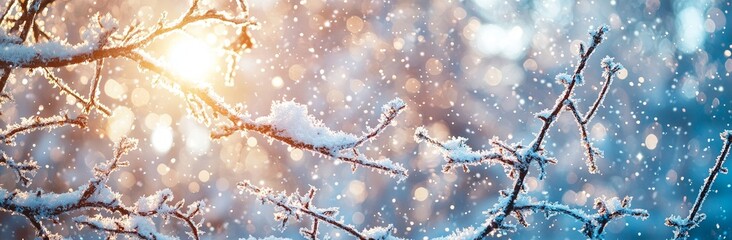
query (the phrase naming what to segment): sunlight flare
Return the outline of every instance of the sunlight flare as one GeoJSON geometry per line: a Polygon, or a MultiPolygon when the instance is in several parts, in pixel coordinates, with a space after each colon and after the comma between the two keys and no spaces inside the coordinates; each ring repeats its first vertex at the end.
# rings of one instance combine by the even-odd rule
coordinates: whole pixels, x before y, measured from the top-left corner
{"type": "Polygon", "coordinates": [[[207,77],[210,75],[214,66],[215,58],[212,48],[207,44],[201,40],[190,37],[182,37],[169,46],[167,50],[167,61],[168,67],[189,81],[196,82],[206,82],[207,77]]]}

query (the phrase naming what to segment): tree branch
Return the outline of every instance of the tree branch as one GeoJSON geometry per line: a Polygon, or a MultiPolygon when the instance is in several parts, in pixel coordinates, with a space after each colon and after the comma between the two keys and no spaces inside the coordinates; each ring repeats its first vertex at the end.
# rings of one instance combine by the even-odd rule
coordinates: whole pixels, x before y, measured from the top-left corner
{"type": "MultiPolygon", "coordinates": [[[[582,85],[584,81],[583,72],[589,58],[596,48],[602,41],[605,33],[609,30],[607,26],[602,26],[595,31],[590,31],[591,39],[590,47],[586,48],[584,44],[580,44],[580,58],[576,68],[572,74],[561,73],[556,76],[556,80],[565,86],[564,90],[556,100],[552,108],[543,110],[535,115],[544,123],[534,139],[527,147],[520,144],[507,144],[494,137],[490,142],[492,147],[490,151],[485,150],[475,151],[464,143],[468,140],[461,137],[452,137],[448,142],[440,142],[429,137],[426,130],[422,127],[418,128],[415,133],[415,138],[418,142],[425,141],[431,145],[438,148],[447,162],[442,169],[448,170],[455,165],[461,165],[465,168],[470,165],[478,165],[483,163],[494,164],[501,164],[510,179],[514,179],[513,186],[505,191],[501,191],[503,197],[489,215],[487,220],[481,229],[472,229],[466,232],[475,233],[475,239],[485,238],[498,230],[513,230],[515,226],[504,223],[507,216],[514,215],[520,223],[527,225],[521,211],[530,206],[517,204],[525,192],[524,183],[532,163],[536,162],[539,168],[539,179],[543,179],[546,175],[546,166],[557,162],[554,158],[548,157],[542,146],[550,128],[565,108],[572,112],[579,126],[582,145],[586,150],[588,168],[591,173],[597,172],[595,157],[601,153],[592,146],[587,135],[587,125],[603,101],[613,77],[623,66],[613,62],[612,58],[606,57],[600,63],[605,70],[604,74],[605,80],[604,85],[593,105],[583,118],[572,98],[575,86],[582,85]]],[[[597,225],[597,234],[587,236],[593,238],[600,238],[605,223],[597,225]]],[[[557,208],[535,207],[532,210],[557,210],[557,208]]],[[[566,211],[556,211],[560,213],[569,213],[566,211]]],[[[466,231],[454,233],[464,234],[466,231]]],[[[607,221],[613,218],[608,216],[607,221]]]]}
{"type": "Polygon", "coordinates": [[[115,148],[113,158],[105,163],[95,166],[95,176],[85,185],[73,191],[62,193],[46,193],[41,190],[30,192],[16,190],[12,192],[0,188],[0,210],[25,216],[37,230],[38,236],[44,239],[53,237],[40,221],[45,219],[57,221],[60,215],[78,211],[91,209],[100,213],[104,212],[117,213],[120,217],[105,217],[99,214],[94,217],[82,216],[74,218],[75,222],[81,226],[89,226],[98,230],[103,230],[112,235],[119,234],[129,234],[148,239],[160,239],[156,237],[163,235],[150,226],[154,225],[151,218],[157,216],[165,218],[170,217],[186,222],[191,229],[190,235],[197,240],[200,232],[200,223],[194,223],[193,219],[204,205],[200,202],[196,202],[190,205],[187,210],[183,210],[183,200],[171,206],[167,203],[173,198],[172,193],[169,189],[160,190],[154,195],[142,197],[131,207],[125,206],[121,201],[121,194],[114,192],[107,184],[111,173],[115,171],[120,167],[126,167],[130,163],[120,160],[122,156],[137,147],[137,140],[126,138],[122,138],[115,148]],[[109,228],[110,223],[122,227],[117,229],[109,228]]]}
{"type": "Polygon", "coordinates": [[[707,216],[703,213],[699,213],[699,212],[704,201],[708,195],[712,185],[716,179],[717,175],[720,173],[726,173],[729,171],[723,165],[729,153],[730,147],[732,144],[732,130],[726,130],[720,134],[720,135],[723,140],[723,147],[720,154],[716,159],[714,166],[709,171],[709,175],[702,186],[691,210],[689,215],[685,218],[673,215],[666,219],[665,224],[670,227],[674,227],[674,239],[687,239],[689,236],[689,231],[699,226],[699,225],[707,216]]]}

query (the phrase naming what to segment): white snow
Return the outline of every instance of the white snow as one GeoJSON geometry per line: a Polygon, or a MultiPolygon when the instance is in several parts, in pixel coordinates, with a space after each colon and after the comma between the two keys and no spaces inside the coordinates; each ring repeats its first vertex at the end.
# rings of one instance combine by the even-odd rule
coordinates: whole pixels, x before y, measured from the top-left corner
{"type": "MultiPolygon", "coordinates": [[[[118,26],[117,21],[108,14],[100,18],[100,22],[91,21],[82,34],[83,42],[78,44],[72,45],[63,40],[54,40],[46,42],[34,43],[21,43],[20,39],[15,36],[8,35],[5,31],[0,30],[0,62],[15,66],[27,64],[34,61],[44,62],[53,59],[67,59],[77,55],[89,54],[93,51],[100,48],[105,44],[110,33],[115,31],[118,26]]],[[[96,16],[91,19],[97,19],[96,16]]]]}
{"type": "Polygon", "coordinates": [[[358,140],[357,136],[340,131],[333,131],[328,128],[319,120],[308,113],[307,107],[292,101],[280,101],[274,103],[271,107],[271,113],[267,116],[256,118],[255,123],[259,125],[267,125],[273,127],[278,135],[292,139],[297,142],[311,145],[315,148],[323,148],[332,150],[341,150],[333,147],[345,145],[358,140]]]}

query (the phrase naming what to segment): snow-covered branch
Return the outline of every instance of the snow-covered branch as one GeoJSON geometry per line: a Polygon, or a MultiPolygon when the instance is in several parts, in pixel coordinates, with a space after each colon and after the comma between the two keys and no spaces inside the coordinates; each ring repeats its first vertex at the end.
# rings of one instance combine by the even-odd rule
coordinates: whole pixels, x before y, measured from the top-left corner
{"type": "MultiPolygon", "coordinates": [[[[415,133],[415,141],[420,142],[424,141],[433,146],[438,148],[447,162],[447,163],[443,165],[443,172],[449,172],[455,167],[461,167],[466,171],[468,171],[468,166],[475,166],[487,163],[491,165],[496,164],[500,164],[511,170],[519,163],[512,159],[505,156],[497,151],[491,151],[483,150],[475,151],[465,143],[468,139],[461,137],[453,137],[449,140],[445,142],[441,142],[429,136],[425,127],[418,127],[415,133]]],[[[498,145],[499,140],[495,138],[490,142],[494,145],[498,145]]]]}
{"type": "Polygon", "coordinates": [[[201,22],[218,22],[238,27],[244,27],[256,24],[249,19],[248,12],[241,12],[236,15],[214,9],[206,10],[200,9],[199,0],[194,0],[187,12],[178,19],[172,22],[167,22],[165,16],[161,17],[156,26],[151,28],[141,28],[139,23],[134,23],[120,31],[117,21],[109,15],[93,17],[94,22],[90,23],[87,30],[84,34],[84,42],[76,45],[71,45],[63,41],[51,41],[43,43],[24,44],[19,37],[5,34],[0,36],[0,65],[18,68],[58,67],[110,58],[119,57],[146,46],[155,40],[171,32],[180,30],[189,25],[201,22]]]}
{"type": "MultiPolygon", "coordinates": [[[[81,226],[88,226],[95,229],[105,231],[111,236],[122,234],[134,235],[146,239],[159,239],[165,235],[156,230],[152,221],[153,217],[174,218],[185,222],[190,229],[189,234],[197,240],[200,233],[200,223],[194,220],[203,206],[203,202],[195,202],[184,209],[184,200],[172,205],[168,204],[173,198],[172,192],[167,189],[161,190],[152,196],[141,197],[133,206],[126,206],[121,201],[121,194],[113,191],[107,183],[111,174],[119,168],[130,164],[120,158],[124,155],[137,147],[137,140],[123,137],[114,149],[114,155],[112,159],[95,167],[95,175],[89,182],[73,191],[62,193],[43,192],[43,190],[27,191],[0,189],[0,210],[25,216],[36,229],[39,237],[47,239],[57,236],[41,222],[48,219],[57,224],[61,215],[83,210],[94,210],[98,214],[94,216],[81,216],[73,218],[75,222],[81,226]]],[[[173,238],[167,235],[165,239],[173,238]]]]}
{"type": "MultiPolygon", "coordinates": [[[[512,214],[522,226],[528,227],[530,224],[526,221],[525,217],[535,213],[543,213],[546,218],[562,215],[569,216],[583,224],[580,230],[588,239],[604,239],[603,233],[606,226],[611,220],[625,217],[646,218],[650,215],[646,210],[630,208],[632,197],[626,197],[622,199],[615,197],[608,199],[604,197],[596,198],[594,208],[597,212],[590,214],[581,209],[572,208],[566,205],[553,202],[533,200],[526,196],[521,196],[515,201],[512,214]]],[[[480,231],[473,227],[466,228],[457,230],[450,235],[439,239],[479,239],[483,238],[480,231]]],[[[504,218],[502,210],[508,202],[507,198],[503,197],[492,209],[483,212],[488,215],[498,215],[493,218],[504,218]]],[[[515,231],[516,226],[504,222],[497,228],[502,231],[515,231]]]]}
{"type": "Polygon", "coordinates": [[[716,179],[717,175],[720,173],[726,174],[729,170],[725,167],[723,167],[724,162],[729,154],[729,151],[732,144],[732,130],[726,130],[720,134],[720,135],[724,143],[721,152],[716,159],[715,164],[709,171],[709,175],[705,180],[704,184],[701,189],[688,216],[685,218],[673,215],[666,219],[665,225],[675,228],[674,233],[674,239],[687,239],[689,236],[689,231],[699,226],[700,223],[706,218],[705,214],[699,212],[705,199],[708,195],[712,185],[716,179]]]}
{"type": "Polygon", "coordinates": [[[357,166],[361,166],[384,173],[402,180],[408,176],[407,170],[400,163],[395,163],[388,159],[377,160],[368,158],[359,152],[358,147],[379,135],[398,115],[406,106],[402,100],[397,98],[389,102],[382,107],[383,112],[376,127],[372,128],[366,133],[358,136],[340,131],[334,131],[327,127],[319,120],[309,114],[306,106],[290,101],[275,102],[271,107],[271,113],[267,116],[259,117],[254,119],[248,114],[243,112],[240,107],[233,107],[227,103],[209,86],[182,81],[182,77],[173,72],[166,69],[163,65],[144,53],[138,51],[134,51],[125,57],[137,62],[142,67],[148,69],[170,80],[165,84],[167,89],[194,103],[189,104],[190,112],[202,122],[209,122],[212,118],[206,112],[206,108],[214,112],[213,116],[217,116],[225,119],[224,123],[218,124],[210,136],[214,139],[218,139],[240,131],[253,131],[296,148],[309,151],[352,164],[354,171],[357,166]]]}
{"type": "Polygon", "coordinates": [[[269,188],[255,186],[249,181],[244,181],[237,184],[239,189],[257,197],[263,204],[267,203],[275,206],[275,220],[280,222],[279,228],[283,230],[290,219],[301,221],[306,218],[312,219],[313,224],[311,229],[301,229],[300,232],[304,237],[311,239],[317,239],[319,223],[323,223],[346,232],[352,236],[361,240],[374,239],[399,239],[391,235],[393,231],[391,226],[385,227],[377,227],[362,231],[359,231],[353,227],[336,218],[338,214],[338,208],[319,208],[314,206],[312,202],[315,193],[317,189],[311,186],[307,194],[301,195],[297,192],[290,194],[283,192],[276,192],[269,188]]]}
{"type": "MultiPolygon", "coordinates": [[[[350,163],[355,167],[362,166],[397,177],[401,180],[407,176],[407,171],[402,166],[387,159],[371,159],[359,152],[358,147],[378,136],[396,117],[405,106],[403,101],[396,99],[385,105],[378,124],[360,136],[332,130],[307,113],[305,106],[289,101],[279,102],[272,105],[272,113],[268,116],[252,119],[240,109],[233,108],[209,87],[183,82],[181,77],[166,68],[144,52],[142,48],[167,33],[183,29],[188,25],[203,21],[216,21],[239,29],[237,36],[226,49],[236,55],[242,50],[253,46],[253,42],[247,32],[248,28],[256,25],[249,17],[246,2],[242,1],[237,2],[243,13],[233,16],[225,11],[201,10],[198,1],[194,0],[185,14],[176,21],[169,23],[162,18],[156,26],[150,29],[141,28],[139,23],[134,23],[119,31],[117,21],[110,16],[98,17],[88,28],[91,33],[80,46],[71,46],[65,43],[51,42],[32,44],[24,44],[13,36],[3,36],[0,58],[0,64],[17,68],[56,67],[116,57],[125,57],[134,61],[144,68],[151,70],[169,79],[170,90],[179,91],[188,105],[191,114],[205,123],[209,123],[213,120],[206,111],[210,108],[217,116],[223,116],[227,122],[219,125],[211,137],[220,138],[241,131],[254,131],[294,147],[324,155],[339,160],[350,163]]],[[[104,113],[109,111],[94,98],[99,75],[95,75],[90,98],[86,100],[46,69],[45,74],[53,84],[82,103],[86,112],[92,105],[104,113]]],[[[233,64],[227,71],[231,72],[236,64],[233,64]]],[[[227,74],[228,79],[233,74],[227,74]]]]}
{"type": "MultiPolygon", "coordinates": [[[[494,138],[490,142],[491,150],[480,150],[476,151],[466,144],[467,139],[460,137],[453,137],[444,143],[429,137],[426,128],[421,127],[416,130],[414,139],[418,142],[424,141],[439,149],[446,161],[443,170],[449,170],[455,166],[467,167],[487,163],[491,165],[500,163],[504,168],[509,178],[514,180],[513,187],[502,193],[503,197],[493,210],[489,211],[488,219],[481,229],[464,230],[453,234],[463,236],[473,236],[471,232],[476,233],[475,238],[484,238],[498,230],[513,229],[510,224],[503,223],[507,216],[514,215],[522,224],[527,225],[522,214],[523,210],[556,212],[571,215],[576,215],[568,211],[553,211],[558,208],[549,208],[523,204],[519,199],[527,199],[524,186],[524,181],[529,172],[529,167],[533,162],[537,163],[539,170],[539,179],[544,179],[546,175],[546,166],[550,163],[556,163],[556,159],[548,156],[548,152],[542,147],[550,128],[565,109],[572,112],[580,128],[580,132],[582,145],[586,150],[588,168],[591,173],[597,173],[595,157],[600,155],[600,151],[591,146],[587,133],[587,125],[594,115],[605,97],[614,76],[623,66],[615,63],[612,58],[606,57],[601,62],[604,72],[605,82],[590,110],[584,114],[579,113],[573,98],[575,86],[581,86],[585,81],[583,73],[588,60],[598,45],[602,42],[604,35],[608,30],[608,26],[601,26],[595,31],[590,31],[591,39],[589,47],[585,47],[584,43],[579,44],[580,58],[576,68],[572,74],[563,73],[556,76],[557,81],[564,86],[564,91],[556,100],[552,108],[543,110],[535,115],[544,123],[534,139],[527,147],[521,144],[509,144],[494,138]]],[[[585,235],[592,238],[600,238],[604,224],[613,217],[598,222],[602,223],[599,232],[585,235]]],[[[624,215],[642,216],[638,212],[624,215]]],[[[554,206],[545,204],[541,206],[554,206]]]]}

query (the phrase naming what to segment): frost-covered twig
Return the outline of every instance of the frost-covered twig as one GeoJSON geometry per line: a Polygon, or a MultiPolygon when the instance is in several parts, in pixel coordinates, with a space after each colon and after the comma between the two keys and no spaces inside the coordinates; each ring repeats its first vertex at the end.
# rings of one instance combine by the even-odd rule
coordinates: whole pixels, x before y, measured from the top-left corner
{"type": "Polygon", "coordinates": [[[34,116],[27,118],[23,118],[20,123],[8,125],[7,128],[0,132],[0,140],[6,144],[11,145],[15,145],[15,137],[20,134],[26,134],[30,132],[40,130],[42,129],[51,130],[55,128],[67,125],[75,126],[84,129],[87,125],[87,119],[86,115],[80,115],[75,118],[70,118],[67,114],[63,114],[45,118],[34,116]]]}
{"type": "MultiPolygon", "coordinates": [[[[604,70],[605,83],[589,111],[583,115],[578,111],[573,96],[575,87],[584,83],[583,73],[588,60],[598,45],[602,42],[604,34],[608,31],[608,26],[602,26],[595,31],[590,31],[591,39],[590,45],[586,48],[584,43],[580,43],[579,52],[580,58],[576,68],[572,74],[563,73],[556,76],[557,81],[565,86],[564,91],[556,100],[552,108],[543,110],[535,115],[544,123],[534,139],[527,147],[521,144],[508,144],[494,138],[490,141],[492,149],[475,151],[465,143],[467,139],[460,137],[453,137],[444,143],[429,137],[426,130],[422,126],[415,131],[415,138],[418,142],[425,141],[431,145],[439,148],[447,162],[442,170],[449,170],[454,166],[460,166],[464,167],[486,163],[491,164],[500,163],[504,168],[509,178],[514,179],[513,187],[502,193],[504,196],[487,220],[482,229],[476,230],[476,238],[484,238],[500,229],[512,229],[509,224],[504,223],[505,218],[513,213],[520,222],[524,221],[522,216],[516,212],[521,210],[517,202],[525,192],[524,183],[532,162],[536,162],[539,168],[539,179],[543,179],[546,175],[545,166],[550,163],[556,163],[555,159],[547,156],[548,152],[544,150],[543,145],[546,135],[563,110],[568,110],[572,112],[580,128],[581,142],[586,151],[588,168],[591,173],[597,172],[595,157],[601,153],[592,147],[587,134],[587,125],[592,118],[603,101],[614,76],[623,66],[614,62],[612,58],[606,57],[600,62],[604,70]]],[[[600,238],[602,231],[596,235],[587,235],[593,238],[600,238]]],[[[454,234],[462,234],[466,232],[457,232],[454,234]]]]}
{"type": "MultiPolygon", "coordinates": [[[[472,150],[472,148],[465,143],[468,139],[461,137],[453,137],[449,140],[445,142],[441,142],[430,137],[427,130],[423,127],[418,127],[415,133],[415,141],[420,142],[424,141],[439,149],[443,156],[447,161],[447,163],[443,165],[443,172],[451,171],[455,167],[461,167],[466,171],[468,171],[468,166],[474,166],[486,163],[491,165],[496,164],[501,164],[505,167],[511,169],[518,163],[514,160],[506,157],[501,153],[494,151],[481,150],[477,151],[472,150]]],[[[498,144],[498,139],[494,138],[491,142],[492,143],[498,144]]]]}
{"type": "Polygon", "coordinates": [[[43,225],[42,220],[50,220],[57,224],[61,215],[81,210],[94,210],[99,213],[94,216],[83,216],[75,217],[74,221],[81,226],[88,226],[95,229],[105,231],[111,236],[118,234],[127,234],[146,239],[160,239],[164,236],[169,238],[156,230],[152,221],[152,217],[175,218],[185,222],[190,229],[189,234],[196,240],[200,233],[200,224],[193,219],[200,211],[203,206],[203,202],[195,202],[184,209],[184,200],[173,205],[169,204],[173,197],[169,189],[160,190],[154,195],[142,197],[132,206],[126,206],[121,201],[121,194],[113,191],[107,184],[111,173],[120,168],[130,164],[120,159],[123,155],[136,148],[137,140],[126,138],[122,138],[115,148],[113,158],[105,163],[95,166],[95,176],[85,185],[80,187],[73,191],[62,193],[49,193],[42,190],[30,191],[8,191],[0,188],[0,210],[25,216],[36,229],[39,237],[47,239],[57,236],[43,225]],[[113,213],[108,216],[101,215],[104,213],[113,213]],[[114,217],[114,212],[120,217],[114,217]]]}
{"type": "Polygon", "coordinates": [[[393,230],[391,226],[386,227],[377,227],[360,232],[352,226],[345,223],[341,220],[336,219],[338,212],[338,208],[318,208],[312,205],[314,193],[318,190],[311,186],[307,194],[301,195],[297,192],[288,195],[286,192],[276,192],[269,188],[255,186],[249,181],[238,182],[238,188],[251,194],[257,197],[263,204],[268,203],[275,206],[275,220],[280,221],[279,229],[283,230],[290,219],[301,221],[306,217],[313,220],[313,229],[301,229],[301,234],[305,237],[313,239],[317,239],[318,229],[318,223],[321,222],[344,231],[356,238],[363,240],[372,239],[399,239],[391,235],[393,230]]]}
{"type": "Polygon", "coordinates": [[[14,171],[18,182],[19,182],[26,187],[30,185],[32,181],[32,177],[36,174],[36,171],[39,167],[36,161],[30,160],[22,162],[18,162],[14,161],[11,157],[7,156],[4,151],[0,151],[0,166],[4,166],[13,170],[14,171]]]}
{"type": "Polygon", "coordinates": [[[90,88],[90,95],[88,100],[83,97],[75,90],[66,84],[62,79],[57,77],[47,68],[43,68],[44,75],[54,87],[58,87],[61,91],[61,93],[67,94],[75,99],[82,104],[83,112],[86,114],[88,114],[91,108],[94,108],[105,116],[111,116],[111,110],[106,106],[98,102],[98,90],[99,80],[101,77],[101,64],[98,64],[93,81],[90,88]]]}
{"type": "Polygon", "coordinates": [[[704,184],[700,190],[698,195],[689,215],[685,218],[673,215],[666,219],[665,223],[667,226],[674,227],[674,239],[687,239],[689,236],[689,231],[699,226],[700,223],[706,218],[705,214],[699,212],[703,203],[710,191],[711,187],[719,173],[727,173],[728,171],[726,167],[722,167],[729,153],[730,147],[732,144],[732,130],[726,130],[720,134],[720,135],[724,142],[720,155],[716,158],[715,165],[709,170],[710,174],[705,180],[704,184]]]}
{"type": "MultiPolygon", "coordinates": [[[[604,230],[606,226],[611,220],[624,217],[632,217],[646,219],[649,215],[645,209],[634,209],[630,208],[632,197],[626,197],[622,199],[615,197],[608,199],[604,197],[596,198],[594,208],[597,212],[590,214],[581,209],[572,208],[566,205],[553,202],[531,200],[527,196],[522,196],[516,200],[511,214],[518,219],[519,223],[526,227],[530,225],[525,219],[526,216],[536,213],[543,213],[546,218],[550,218],[557,215],[563,215],[570,216],[583,224],[580,230],[588,239],[602,239],[604,230]]],[[[479,231],[472,227],[461,229],[443,239],[475,239],[482,238],[479,231]]],[[[509,199],[503,198],[494,208],[484,213],[490,215],[502,214],[501,210],[509,199]]],[[[501,230],[515,230],[516,226],[508,224],[501,225],[501,230]]]]}

